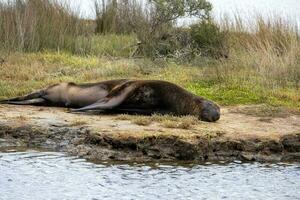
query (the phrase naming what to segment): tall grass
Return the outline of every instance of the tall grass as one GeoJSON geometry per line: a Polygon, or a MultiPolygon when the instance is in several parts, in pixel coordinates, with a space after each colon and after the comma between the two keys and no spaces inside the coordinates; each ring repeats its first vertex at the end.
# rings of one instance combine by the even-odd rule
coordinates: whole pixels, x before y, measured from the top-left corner
{"type": "Polygon", "coordinates": [[[4,2],[0,1],[0,48],[4,49],[8,49],[16,51],[39,51],[45,49],[52,49],[57,50],[64,49],[73,52],[86,52],[89,48],[90,44],[88,36],[93,32],[91,29],[91,24],[86,21],[81,19],[69,8],[67,4],[63,5],[57,1],[53,0],[10,0],[12,1],[4,2]]]}
{"type": "Polygon", "coordinates": [[[94,0],[94,6],[96,13],[96,33],[107,34],[107,33],[128,34],[135,32],[139,25],[147,23],[147,17],[146,10],[143,6],[142,1],[136,0],[94,0]]]}
{"type": "Polygon", "coordinates": [[[204,78],[212,79],[223,83],[227,81],[231,84],[234,82],[240,85],[244,83],[253,86],[262,87],[272,89],[285,88],[289,87],[299,89],[300,87],[300,39],[299,30],[293,25],[279,18],[273,19],[275,18],[263,19],[262,17],[258,16],[251,27],[247,26],[237,17],[235,22],[229,22],[227,18],[223,20],[222,29],[228,34],[229,58],[214,62],[213,66],[209,67],[204,78]]]}

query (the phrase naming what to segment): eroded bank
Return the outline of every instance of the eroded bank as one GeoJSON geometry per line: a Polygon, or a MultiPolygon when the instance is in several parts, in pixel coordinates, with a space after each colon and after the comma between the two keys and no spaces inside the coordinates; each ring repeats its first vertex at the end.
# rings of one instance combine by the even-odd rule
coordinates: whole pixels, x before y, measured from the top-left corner
{"type": "Polygon", "coordinates": [[[228,160],[275,161],[300,160],[300,116],[296,114],[281,112],[274,115],[252,115],[257,108],[255,106],[227,107],[222,109],[222,118],[216,123],[197,122],[187,126],[166,126],[166,121],[178,125],[182,119],[171,119],[158,120],[152,117],[144,117],[147,123],[137,123],[137,116],[131,116],[88,114],[71,114],[60,108],[50,108],[27,106],[12,106],[0,105],[0,148],[16,147],[29,148],[43,148],[63,152],[97,161],[104,160],[127,160],[140,162],[158,160],[170,161],[179,160],[199,161],[210,160],[228,160]]]}

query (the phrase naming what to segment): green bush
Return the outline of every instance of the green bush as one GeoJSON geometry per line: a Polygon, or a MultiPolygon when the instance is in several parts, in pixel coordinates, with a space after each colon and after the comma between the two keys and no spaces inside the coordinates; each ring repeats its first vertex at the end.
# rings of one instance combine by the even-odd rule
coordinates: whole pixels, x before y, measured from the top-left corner
{"type": "Polygon", "coordinates": [[[221,30],[219,26],[212,21],[210,20],[204,20],[200,22],[191,26],[191,36],[193,43],[194,48],[199,50],[202,56],[208,56],[217,58],[224,57],[228,57],[228,39],[227,32],[221,30]]]}
{"type": "Polygon", "coordinates": [[[182,18],[186,16],[192,17],[196,17],[199,19],[208,19],[212,8],[211,4],[205,0],[147,0],[149,9],[145,10],[144,14],[145,14],[146,23],[136,23],[134,27],[134,31],[137,37],[140,42],[138,54],[153,58],[169,56],[176,57],[183,57],[180,55],[185,55],[186,53],[181,51],[181,45],[179,39],[181,32],[177,28],[176,24],[178,19],[182,18]]]}

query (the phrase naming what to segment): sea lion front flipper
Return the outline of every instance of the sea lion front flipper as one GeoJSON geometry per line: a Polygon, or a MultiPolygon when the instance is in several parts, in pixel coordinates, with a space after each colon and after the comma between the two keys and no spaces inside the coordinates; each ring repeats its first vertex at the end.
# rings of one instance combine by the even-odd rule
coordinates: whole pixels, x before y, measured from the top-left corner
{"type": "Polygon", "coordinates": [[[95,103],[85,107],[77,109],[71,109],[71,112],[77,112],[91,110],[110,110],[120,105],[136,87],[135,85],[130,83],[131,82],[127,82],[117,87],[110,92],[105,98],[100,100],[95,103]]]}

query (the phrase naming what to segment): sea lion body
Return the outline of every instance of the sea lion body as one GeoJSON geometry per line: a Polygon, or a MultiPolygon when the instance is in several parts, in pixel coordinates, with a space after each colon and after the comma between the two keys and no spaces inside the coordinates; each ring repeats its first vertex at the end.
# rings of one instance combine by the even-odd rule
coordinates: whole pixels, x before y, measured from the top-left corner
{"type": "Polygon", "coordinates": [[[137,106],[137,105],[143,108],[149,108],[153,109],[158,108],[164,109],[178,114],[183,115],[188,113],[188,111],[185,111],[185,107],[191,103],[191,99],[188,97],[189,95],[185,90],[178,86],[164,81],[157,81],[145,80],[147,81],[137,82],[138,85],[134,92],[128,97],[120,107],[126,107],[130,105],[137,106]],[[188,101],[184,100],[188,98],[188,101]]]}
{"type": "Polygon", "coordinates": [[[89,84],[64,83],[53,85],[43,90],[24,96],[2,101],[2,103],[19,104],[37,104],[78,108],[71,110],[75,112],[91,110],[98,110],[133,111],[139,113],[151,113],[155,112],[162,113],[167,113],[177,115],[195,115],[201,120],[210,122],[217,121],[220,117],[220,107],[211,101],[198,96],[191,93],[179,86],[169,82],[156,80],[131,80],[121,79],[89,84]]]}
{"type": "Polygon", "coordinates": [[[62,83],[53,85],[43,90],[43,98],[49,103],[54,105],[59,106],[74,108],[78,108],[90,105],[103,98],[108,95],[112,88],[119,84],[126,81],[124,78],[120,80],[105,81],[99,83],[79,84],[71,83],[73,82],[67,83],[62,83]]]}

